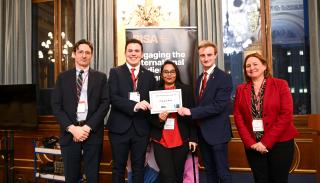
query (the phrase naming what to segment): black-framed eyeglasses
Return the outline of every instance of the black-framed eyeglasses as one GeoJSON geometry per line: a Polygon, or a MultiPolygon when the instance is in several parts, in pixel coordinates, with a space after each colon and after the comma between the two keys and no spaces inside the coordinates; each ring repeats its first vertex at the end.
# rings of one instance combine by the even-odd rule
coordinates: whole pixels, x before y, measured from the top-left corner
{"type": "Polygon", "coordinates": [[[176,71],[175,70],[167,71],[169,70],[164,70],[162,73],[166,75],[175,75],[176,73],[176,71]]]}

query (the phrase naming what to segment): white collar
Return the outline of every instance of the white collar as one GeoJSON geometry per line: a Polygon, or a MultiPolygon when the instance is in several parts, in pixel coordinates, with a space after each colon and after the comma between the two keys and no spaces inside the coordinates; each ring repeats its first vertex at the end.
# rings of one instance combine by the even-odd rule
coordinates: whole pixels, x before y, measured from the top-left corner
{"type": "Polygon", "coordinates": [[[211,74],[216,66],[214,63],[207,71],[203,71],[203,72],[207,72],[209,76],[211,74]]]}
{"type": "Polygon", "coordinates": [[[140,64],[135,67],[131,66],[130,64],[126,63],[127,66],[130,72],[131,72],[132,67],[133,68],[136,70],[133,72],[138,73],[140,68],[140,64]]]}

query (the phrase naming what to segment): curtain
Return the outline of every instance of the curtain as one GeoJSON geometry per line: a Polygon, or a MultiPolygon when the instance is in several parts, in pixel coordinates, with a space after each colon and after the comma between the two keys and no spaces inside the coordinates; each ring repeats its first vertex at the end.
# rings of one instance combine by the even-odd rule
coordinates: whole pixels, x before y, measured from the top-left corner
{"type": "Polygon", "coordinates": [[[32,82],[32,70],[31,53],[30,49],[31,45],[31,13],[32,1],[28,0],[1,0],[0,3],[0,46],[0,84],[24,84],[32,82]]]}
{"type": "Polygon", "coordinates": [[[204,40],[208,40],[213,42],[217,46],[218,50],[218,54],[217,63],[216,63],[219,68],[224,70],[224,61],[223,46],[223,42],[222,35],[223,35],[221,26],[222,26],[221,4],[221,0],[197,0],[197,15],[198,39],[199,41],[204,40]]]}
{"type": "Polygon", "coordinates": [[[310,24],[309,22],[310,42],[310,74],[311,96],[311,113],[313,114],[320,113],[320,84],[319,80],[320,76],[320,53],[319,49],[320,41],[320,32],[319,34],[320,26],[320,5],[319,1],[308,1],[309,3],[309,18],[310,24]]]}
{"type": "Polygon", "coordinates": [[[93,42],[94,48],[93,61],[91,67],[95,69],[105,73],[108,75],[109,70],[114,64],[114,32],[114,25],[113,17],[114,19],[113,6],[113,1],[99,0],[82,0],[80,1],[75,1],[75,40],[76,42],[81,39],[85,39],[89,40],[93,42]]]}

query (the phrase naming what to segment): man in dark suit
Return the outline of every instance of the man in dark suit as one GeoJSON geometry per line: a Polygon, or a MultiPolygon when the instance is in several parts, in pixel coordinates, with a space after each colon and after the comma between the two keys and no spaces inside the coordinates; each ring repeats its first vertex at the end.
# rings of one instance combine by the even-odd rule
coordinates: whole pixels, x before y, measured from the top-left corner
{"type": "Polygon", "coordinates": [[[52,94],[52,106],[53,112],[60,124],[60,129],[61,133],[60,142],[64,166],[64,171],[66,182],[71,183],[77,183],[81,178],[81,161],[84,160],[84,171],[88,182],[99,182],[98,176],[103,142],[104,122],[104,118],[109,108],[109,99],[107,83],[107,76],[103,73],[94,70],[90,68],[93,52],[93,47],[91,42],[83,39],[74,44],[72,55],[75,60],[75,68],[60,74],[58,78],[52,94]]]}
{"type": "Polygon", "coordinates": [[[150,121],[149,123],[150,116],[149,91],[154,89],[156,84],[155,78],[153,73],[143,68],[140,64],[143,54],[143,47],[141,42],[136,39],[131,39],[126,42],[125,51],[126,63],[110,70],[110,74],[108,82],[110,89],[111,112],[107,123],[107,127],[109,130],[109,135],[112,153],[113,162],[112,181],[114,183],[125,183],[125,173],[128,156],[130,151],[133,177],[133,183],[140,183],[144,182],[144,168],[146,148],[149,141],[150,121]]]}
{"type": "Polygon", "coordinates": [[[187,108],[180,108],[177,112],[181,115],[190,115],[192,119],[196,120],[199,126],[198,131],[199,146],[204,162],[206,173],[206,178],[208,183],[229,183],[232,181],[228,163],[228,143],[231,138],[231,130],[229,117],[231,104],[232,81],[230,76],[215,66],[215,62],[217,55],[217,49],[215,45],[208,41],[201,41],[198,48],[200,61],[204,72],[198,77],[196,91],[195,91],[197,99],[197,107],[189,109],[187,108]]]}

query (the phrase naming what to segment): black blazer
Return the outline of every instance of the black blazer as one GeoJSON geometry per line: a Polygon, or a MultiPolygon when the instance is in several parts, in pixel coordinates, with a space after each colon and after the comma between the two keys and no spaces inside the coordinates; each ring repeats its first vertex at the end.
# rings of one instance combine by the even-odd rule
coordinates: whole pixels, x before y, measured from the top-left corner
{"type": "Polygon", "coordinates": [[[201,121],[199,122],[201,133],[208,144],[213,145],[228,142],[231,138],[231,127],[230,120],[229,116],[231,111],[231,103],[232,81],[231,76],[218,68],[219,67],[215,67],[213,72],[209,76],[206,87],[203,93],[201,100],[199,100],[199,90],[202,78],[202,74],[198,77],[196,90],[195,91],[197,99],[196,105],[197,107],[191,109],[192,119],[201,121]]]}
{"type": "MultiPolygon", "coordinates": [[[[121,134],[126,132],[132,124],[133,124],[138,134],[142,136],[149,135],[150,130],[150,126],[148,121],[150,118],[150,111],[142,111],[134,112],[134,107],[137,102],[129,100],[129,92],[133,92],[133,84],[131,78],[131,74],[126,64],[120,66],[115,68],[110,69],[110,74],[108,82],[110,95],[111,107],[110,115],[106,126],[111,133],[116,133],[121,134]]],[[[153,73],[140,66],[137,83],[137,90],[140,95],[140,101],[144,100],[149,101],[149,91],[154,90],[156,85],[156,81],[153,73]]]]}
{"type": "MultiPolygon", "coordinates": [[[[76,113],[77,109],[76,84],[76,69],[72,69],[67,71],[60,74],[57,79],[55,87],[52,93],[52,99],[51,104],[53,112],[60,124],[60,129],[61,133],[60,144],[62,145],[66,145],[71,142],[73,138],[72,134],[66,131],[66,128],[74,122],[75,122],[77,117],[76,113]]],[[[104,118],[109,108],[109,99],[107,81],[107,76],[103,73],[90,69],[89,68],[88,79],[88,89],[87,93],[88,103],[88,111],[86,121],[86,123],[92,130],[86,142],[94,144],[102,143],[103,139],[104,126],[104,118]]]]}
{"type": "MultiPolygon", "coordinates": [[[[192,120],[190,116],[185,116],[183,117],[179,115],[177,120],[180,134],[184,142],[185,141],[197,142],[197,134],[195,125],[192,120]]],[[[182,105],[185,107],[190,108],[194,107],[194,98],[193,91],[191,87],[186,85],[177,84],[176,89],[181,89],[182,91],[182,105]]],[[[151,138],[160,141],[162,136],[162,131],[164,127],[164,122],[160,122],[158,115],[159,114],[153,114],[152,117],[151,138]]],[[[159,87],[158,90],[162,90],[165,88],[163,87],[159,87]]]]}

